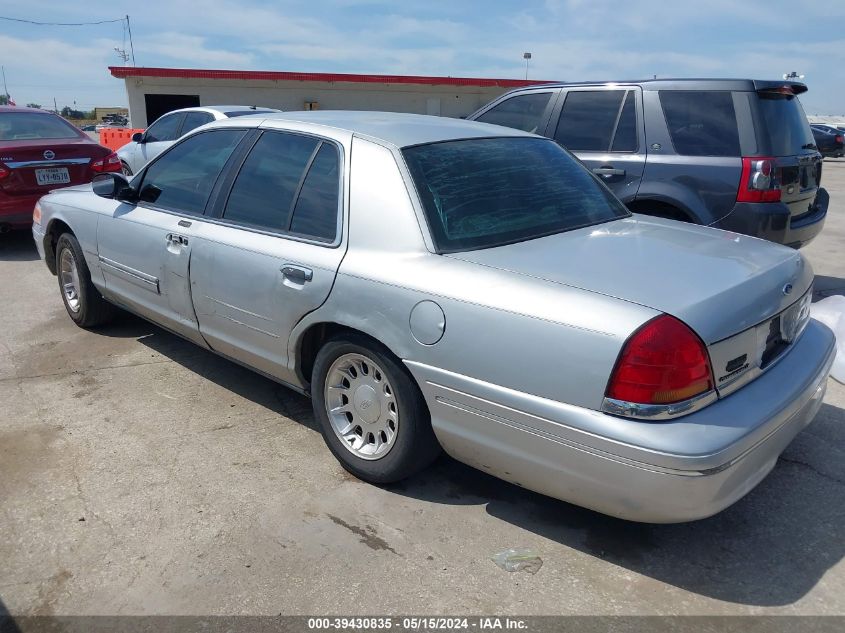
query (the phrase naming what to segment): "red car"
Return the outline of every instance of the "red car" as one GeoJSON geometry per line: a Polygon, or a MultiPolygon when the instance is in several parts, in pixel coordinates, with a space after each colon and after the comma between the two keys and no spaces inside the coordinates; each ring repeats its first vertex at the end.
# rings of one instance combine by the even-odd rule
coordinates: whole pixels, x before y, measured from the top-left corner
{"type": "Polygon", "coordinates": [[[40,197],[53,189],[90,182],[97,173],[121,170],[120,160],[115,153],[91,140],[88,136],[56,114],[29,108],[0,106],[0,233],[17,228],[29,228],[32,223],[33,208],[40,197]]]}

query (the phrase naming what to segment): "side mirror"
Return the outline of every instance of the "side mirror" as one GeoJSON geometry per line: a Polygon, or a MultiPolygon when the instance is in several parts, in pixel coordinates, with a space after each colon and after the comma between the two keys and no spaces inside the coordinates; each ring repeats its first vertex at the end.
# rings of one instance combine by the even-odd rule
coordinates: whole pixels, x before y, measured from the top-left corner
{"type": "Polygon", "coordinates": [[[131,140],[134,142],[139,143],[143,143],[143,138],[144,136],[142,132],[137,132],[132,135],[131,140]]]}
{"type": "Polygon", "coordinates": [[[103,173],[94,177],[92,181],[92,188],[94,193],[100,197],[112,199],[129,199],[133,190],[125,176],[120,173],[103,173]]]}

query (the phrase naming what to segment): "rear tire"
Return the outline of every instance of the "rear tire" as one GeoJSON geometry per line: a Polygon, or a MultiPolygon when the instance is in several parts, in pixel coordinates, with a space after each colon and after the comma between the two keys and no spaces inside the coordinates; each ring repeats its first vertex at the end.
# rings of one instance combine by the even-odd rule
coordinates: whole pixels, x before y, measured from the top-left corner
{"type": "Polygon", "coordinates": [[[56,269],[61,296],[67,312],[71,319],[79,326],[85,328],[92,328],[110,321],[117,311],[116,307],[106,301],[94,286],[79,242],[72,233],[64,233],[59,238],[56,245],[56,269]]]}
{"type": "Polygon", "coordinates": [[[430,464],[440,454],[440,448],[431,426],[430,417],[422,395],[412,378],[392,353],[381,345],[362,335],[346,334],[326,342],[317,354],[313,370],[311,390],[314,413],[327,446],[345,469],[362,480],[378,484],[392,483],[416,474],[430,464]]]}

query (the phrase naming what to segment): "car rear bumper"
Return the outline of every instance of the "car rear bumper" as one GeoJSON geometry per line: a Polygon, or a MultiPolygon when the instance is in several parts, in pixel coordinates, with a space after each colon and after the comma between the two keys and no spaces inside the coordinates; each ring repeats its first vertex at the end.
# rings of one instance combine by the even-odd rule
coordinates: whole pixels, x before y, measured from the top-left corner
{"type": "Polygon", "coordinates": [[[40,198],[42,194],[27,195],[19,196],[11,196],[0,192],[0,225],[6,225],[16,228],[27,228],[32,222],[32,216],[34,207],[36,203],[40,198]]]}
{"type": "Polygon", "coordinates": [[[797,248],[807,245],[823,228],[829,205],[829,195],[825,189],[819,188],[813,206],[807,213],[791,217],[789,208],[784,203],[737,203],[731,213],[711,226],[718,228],[758,237],[797,248]]]}
{"type": "Polygon", "coordinates": [[[517,485],[613,516],[641,522],[670,523],[694,520],[713,515],[739,500],[766,476],[790,441],[812,420],[821,405],[835,351],[833,335],[826,327],[812,320],[801,338],[785,356],[758,379],[738,391],[693,414],[668,422],[645,422],[613,417],[597,411],[561,404],[413,362],[406,363],[422,389],[430,411],[434,430],[444,450],[455,458],[517,485]]]}

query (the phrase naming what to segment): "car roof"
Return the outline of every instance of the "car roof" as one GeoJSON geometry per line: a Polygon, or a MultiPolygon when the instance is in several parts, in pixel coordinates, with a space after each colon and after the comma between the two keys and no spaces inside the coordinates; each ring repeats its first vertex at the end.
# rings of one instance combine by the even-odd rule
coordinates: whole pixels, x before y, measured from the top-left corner
{"type": "Polygon", "coordinates": [[[56,116],[53,112],[46,110],[35,108],[31,108],[18,106],[14,106],[2,105],[0,108],[0,112],[23,112],[38,113],[56,116]]]}
{"type": "Polygon", "coordinates": [[[261,124],[276,122],[304,123],[327,127],[370,138],[399,148],[442,141],[472,138],[520,136],[535,137],[536,135],[518,130],[490,124],[447,117],[394,112],[325,110],[323,111],[291,111],[270,114],[262,118],[261,124]]]}
{"type": "Polygon", "coordinates": [[[280,111],[272,108],[261,106],[227,105],[207,105],[205,106],[196,106],[178,109],[169,112],[166,114],[186,112],[206,112],[211,111],[223,114],[231,112],[252,111],[259,113],[275,112],[280,111]]]}
{"type": "Polygon", "coordinates": [[[807,91],[807,85],[800,82],[781,80],[765,80],[726,78],[661,78],[657,79],[609,80],[549,83],[517,89],[511,92],[540,89],[620,84],[625,85],[639,85],[645,90],[694,90],[698,89],[711,90],[757,91],[787,86],[791,87],[796,95],[807,91]]]}

